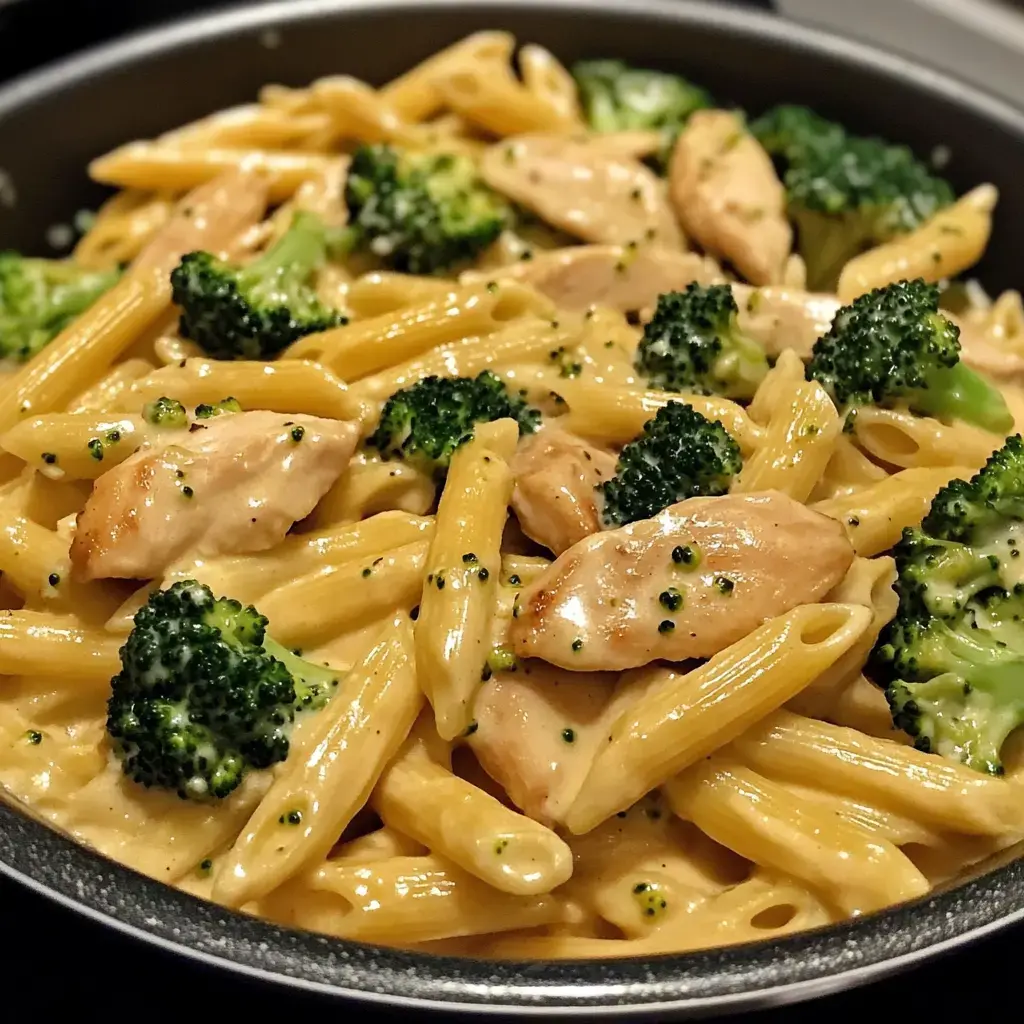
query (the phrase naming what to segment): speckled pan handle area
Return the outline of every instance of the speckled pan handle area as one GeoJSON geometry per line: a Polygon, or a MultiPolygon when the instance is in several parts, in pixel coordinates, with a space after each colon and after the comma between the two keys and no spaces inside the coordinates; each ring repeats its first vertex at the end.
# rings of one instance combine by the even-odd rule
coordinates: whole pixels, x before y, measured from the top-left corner
{"type": "MultiPolygon", "coordinates": [[[[956,80],[898,57],[749,8],[671,0],[283,0],[186,20],[97,49],[0,88],[0,234],[6,247],[41,250],[52,227],[95,203],[102,193],[84,179],[87,161],[130,138],[144,138],[218,108],[249,101],[266,81],[297,85],[330,73],[344,72],[375,82],[384,81],[469,32],[495,26],[546,47],[566,60],[605,55],[686,73],[724,99],[754,110],[782,101],[805,102],[860,131],[903,140],[922,153],[944,145],[953,155],[947,170],[957,191],[990,180],[1003,196],[995,232],[978,274],[990,292],[1015,285],[1024,196],[1016,181],[1024,161],[1024,113],[956,80]]],[[[1024,865],[1014,848],[976,869],[975,877],[908,906],[775,942],[644,960],[514,963],[430,957],[290,931],[198,901],[97,856],[15,808],[0,804],[0,871],[41,894],[123,933],[220,968],[367,1004],[553,1020],[608,1018],[665,1022],[793,1002],[876,979],[1002,928],[1024,916],[1024,865]]]]}

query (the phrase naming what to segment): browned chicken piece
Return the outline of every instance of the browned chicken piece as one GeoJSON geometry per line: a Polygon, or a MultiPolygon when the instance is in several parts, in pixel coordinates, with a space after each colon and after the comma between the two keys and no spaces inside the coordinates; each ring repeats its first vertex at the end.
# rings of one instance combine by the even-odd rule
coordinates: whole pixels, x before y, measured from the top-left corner
{"type": "Polygon", "coordinates": [[[642,245],[636,248],[614,245],[582,245],[535,254],[532,259],[489,271],[474,271],[464,276],[464,280],[486,281],[492,279],[512,278],[530,284],[553,301],[558,308],[569,310],[585,310],[595,305],[628,313],[653,306],[661,293],[685,288],[691,282],[709,284],[724,281],[721,270],[712,259],[698,254],[642,245]]]}
{"type": "Polygon", "coordinates": [[[528,537],[558,554],[602,528],[597,487],[615,473],[616,457],[555,426],[548,426],[522,442],[510,465],[516,482],[511,503],[522,529],[528,537]]]}
{"type": "Polygon", "coordinates": [[[561,555],[539,578],[523,591],[510,630],[510,642],[519,656],[540,658],[566,669],[584,671],[627,669],[661,659],[672,661],[710,657],[772,618],[802,604],[817,602],[842,578],[855,556],[840,524],[779,492],[691,499],[671,506],[654,518],[588,537],[561,555]]]}
{"type": "Polygon", "coordinates": [[[683,237],[659,179],[638,161],[602,152],[599,148],[559,136],[521,135],[491,146],[481,158],[481,174],[491,187],[538,215],[541,219],[584,241],[617,244],[652,242],[662,247],[682,249],[683,237]]]}
{"type": "Polygon", "coordinates": [[[78,517],[70,553],[75,578],[86,580],[101,578],[153,579],[182,557],[208,557],[265,550],[281,541],[293,523],[307,516],[346,467],[359,438],[357,425],[314,417],[259,411],[220,415],[158,447],[146,446],[97,480],[91,495],[78,517]]]}
{"type": "Polygon", "coordinates": [[[674,208],[685,231],[705,250],[731,263],[747,280],[757,285],[778,283],[791,248],[792,232],[785,211],[785,192],[768,155],[754,137],[748,133],[738,115],[724,110],[701,110],[692,115],[675,146],[669,168],[669,191],[674,208]]]}
{"type": "Polygon", "coordinates": [[[168,274],[184,254],[199,248],[227,255],[239,236],[262,218],[267,202],[268,190],[265,178],[250,172],[228,171],[193,190],[179,203],[171,217],[132,263],[132,272],[152,269],[161,274],[168,274]]]}
{"type": "Polygon", "coordinates": [[[496,674],[480,688],[475,705],[477,728],[468,743],[485,771],[504,788],[511,801],[527,815],[549,826],[560,822],[582,784],[601,739],[606,733],[606,710],[615,682],[615,675],[582,675],[567,673],[538,661],[522,664],[516,671],[496,674]]]}
{"type": "Polygon", "coordinates": [[[738,318],[740,328],[761,344],[769,356],[777,356],[787,349],[792,349],[803,359],[809,359],[815,342],[828,331],[841,303],[835,296],[776,286],[769,286],[757,288],[742,284],[732,284],[732,290],[739,309],[738,318]]]}

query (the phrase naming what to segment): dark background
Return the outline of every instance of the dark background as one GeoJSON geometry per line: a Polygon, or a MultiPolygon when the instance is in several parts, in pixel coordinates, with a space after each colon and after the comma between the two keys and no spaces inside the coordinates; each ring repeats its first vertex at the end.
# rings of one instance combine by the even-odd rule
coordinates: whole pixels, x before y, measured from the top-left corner
{"type": "MultiPolygon", "coordinates": [[[[99,1015],[158,1020],[170,1015],[203,1018],[211,1012],[238,1020],[267,1020],[312,1010],[331,1011],[324,999],[227,977],[117,935],[0,878],[0,946],[3,950],[2,967],[6,983],[0,1020],[24,1019],[18,1010],[44,1022],[63,1010],[82,1009],[84,995],[99,1015]]],[[[973,946],[969,951],[876,985],[799,1006],[767,1011],[755,1017],[764,1024],[801,1024],[837,1016],[880,1014],[883,1021],[910,1011],[932,1013],[929,1003],[939,1003],[946,1017],[957,1015],[962,1001],[977,1010],[1011,1003],[1017,989],[1011,958],[1024,933],[1020,928],[973,946]]],[[[86,46],[189,11],[216,5],[197,0],[0,0],[0,79],[5,79],[86,46]]],[[[361,1022],[392,1022],[409,1018],[409,1012],[381,1013],[355,1007],[340,1012],[361,1022]]],[[[748,0],[748,6],[771,7],[769,0],[748,0]]]]}

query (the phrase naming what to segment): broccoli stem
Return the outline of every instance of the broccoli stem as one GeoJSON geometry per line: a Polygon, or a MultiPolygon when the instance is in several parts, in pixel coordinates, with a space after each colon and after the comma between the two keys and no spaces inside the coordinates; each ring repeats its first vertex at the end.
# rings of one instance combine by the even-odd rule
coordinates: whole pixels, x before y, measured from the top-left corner
{"type": "Polygon", "coordinates": [[[719,380],[727,382],[721,393],[736,399],[751,399],[768,371],[768,364],[764,349],[757,343],[740,332],[735,330],[729,334],[729,345],[716,362],[715,373],[719,380]]]}
{"type": "Polygon", "coordinates": [[[855,215],[833,215],[814,210],[794,208],[789,211],[796,226],[799,251],[804,260],[807,272],[806,286],[811,291],[831,292],[835,290],[842,269],[851,258],[870,247],[871,240],[867,224],[859,223],[855,215]]]}
{"type": "Polygon", "coordinates": [[[313,698],[324,695],[329,695],[332,686],[337,682],[339,673],[325,666],[312,663],[302,658],[269,637],[265,637],[262,645],[265,652],[283,663],[295,681],[296,705],[301,706],[307,697],[313,698]]]}
{"type": "MultiPolygon", "coordinates": [[[[304,211],[299,211],[295,215],[290,228],[268,250],[240,271],[239,279],[245,289],[257,294],[266,289],[271,293],[261,298],[270,298],[281,290],[279,282],[282,276],[303,278],[311,271],[317,268],[325,259],[327,246],[325,229],[319,218],[304,211]]],[[[288,296],[282,296],[284,302],[288,296]]]]}
{"type": "Polygon", "coordinates": [[[1013,427],[1014,419],[1000,392],[977,373],[961,361],[952,367],[937,369],[929,377],[929,387],[914,395],[911,405],[915,411],[942,419],[961,420],[978,426],[993,433],[1005,436],[1013,427]]]}

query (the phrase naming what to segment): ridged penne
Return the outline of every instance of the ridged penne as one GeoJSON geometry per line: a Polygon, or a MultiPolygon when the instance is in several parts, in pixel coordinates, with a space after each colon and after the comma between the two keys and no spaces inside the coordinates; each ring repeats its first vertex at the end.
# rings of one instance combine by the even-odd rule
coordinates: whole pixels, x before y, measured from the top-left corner
{"type": "Polygon", "coordinates": [[[906,469],[844,495],[817,502],[812,507],[842,523],[857,554],[863,557],[872,557],[891,548],[901,538],[904,528],[918,526],[926,514],[937,492],[953,479],[970,479],[976,470],[960,465],[906,469]]]}
{"type": "Polygon", "coordinates": [[[416,628],[416,654],[419,677],[434,710],[439,735],[450,740],[465,731],[471,720],[473,697],[480,683],[488,652],[486,643],[495,606],[500,567],[500,545],[513,483],[507,461],[513,453],[519,429],[514,420],[503,420],[477,426],[474,437],[454,453],[438,508],[416,628]]]}
{"type": "Polygon", "coordinates": [[[572,853],[563,840],[543,825],[511,809],[432,759],[419,738],[413,736],[380,780],[370,802],[385,824],[410,837],[499,891],[521,896],[546,894],[567,880],[572,872],[572,853]]]}
{"type": "Polygon", "coordinates": [[[870,622],[869,610],[854,605],[803,605],[773,620],[709,660],[706,664],[681,676],[668,671],[663,684],[651,688],[634,706],[628,707],[610,729],[609,743],[600,751],[565,821],[572,833],[584,833],[687,767],[737,737],[743,730],[795,695],[854,644],[870,622]]]}
{"type": "Polygon", "coordinates": [[[832,456],[842,428],[839,414],[828,395],[818,382],[804,380],[802,361],[791,349],[783,353],[758,390],[748,410],[749,417],[764,426],[764,434],[753,454],[746,460],[732,487],[736,494],[778,490],[801,502],[806,501],[823,474],[832,456]]]}
{"type": "Polygon", "coordinates": [[[667,783],[665,791],[672,808],[720,843],[762,867],[795,877],[810,886],[848,915],[858,915],[926,894],[930,885],[913,864],[888,839],[860,828],[820,804],[801,802],[784,787],[756,773],[728,756],[715,755],[667,783]]]}
{"type": "Polygon", "coordinates": [[[1014,784],[886,739],[875,738],[846,727],[836,726],[780,710],[743,734],[730,748],[747,764],[765,774],[801,782],[811,781],[830,790],[879,802],[937,827],[968,834],[997,835],[1020,831],[1024,822],[1024,809],[1014,784]]]}
{"type": "Polygon", "coordinates": [[[362,807],[385,766],[403,742],[420,710],[423,696],[417,684],[411,627],[407,616],[399,615],[342,681],[326,708],[318,712],[300,749],[279,772],[221,866],[214,884],[214,898],[236,907],[266,895],[276,887],[322,860],[356,812],[362,807]]]}
{"type": "Polygon", "coordinates": [[[365,415],[364,409],[342,381],[329,370],[315,363],[299,360],[283,360],[272,363],[248,362],[226,362],[193,357],[184,363],[166,366],[137,380],[118,402],[121,408],[135,412],[146,402],[165,396],[173,397],[189,406],[216,402],[232,396],[246,409],[260,409],[278,412],[294,412],[345,420],[357,420],[365,415]]]}

